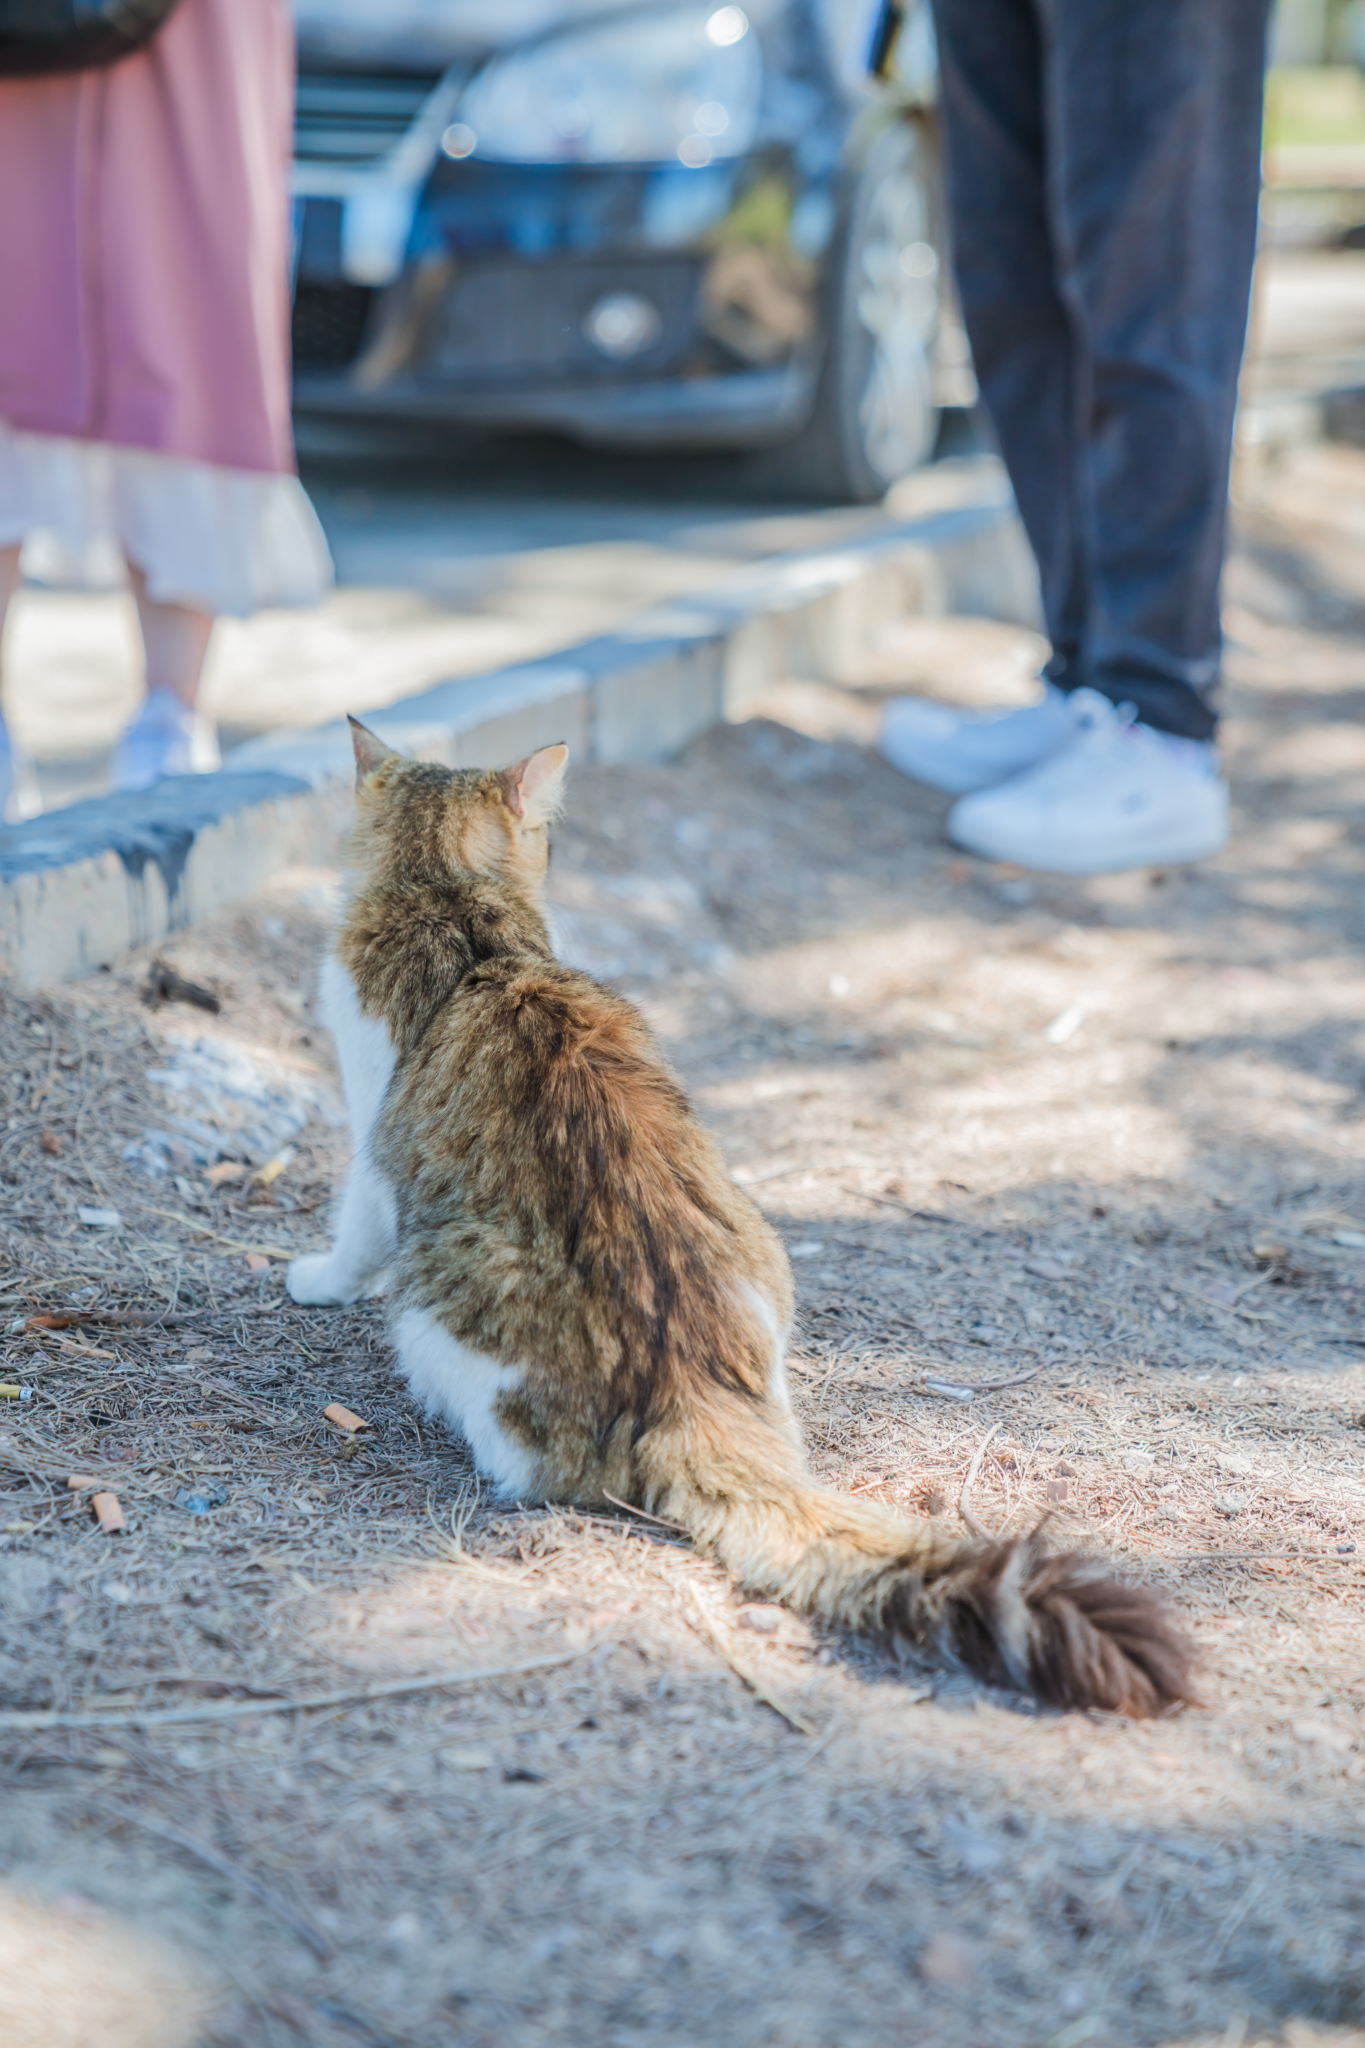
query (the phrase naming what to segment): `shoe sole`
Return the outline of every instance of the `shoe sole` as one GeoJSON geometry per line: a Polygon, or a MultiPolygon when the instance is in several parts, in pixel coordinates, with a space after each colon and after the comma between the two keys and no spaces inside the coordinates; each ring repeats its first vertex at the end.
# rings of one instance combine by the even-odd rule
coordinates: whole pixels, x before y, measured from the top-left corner
{"type": "Polygon", "coordinates": [[[911,767],[898,760],[883,748],[879,748],[880,757],[907,779],[915,781],[919,785],[953,797],[960,797],[998,786],[1007,777],[1002,774],[984,782],[976,781],[964,783],[957,780],[947,780],[935,775],[922,765],[911,767]]]}
{"type": "Polygon", "coordinates": [[[972,833],[955,826],[951,814],[947,826],[948,837],[957,846],[982,858],[1011,863],[1037,872],[1084,876],[1123,871],[1141,867],[1158,867],[1195,863],[1212,857],[1224,849],[1228,839],[1227,827],[1171,840],[1159,848],[1147,847],[1120,854],[1087,857],[1079,852],[1049,858],[1046,862],[1033,859],[1012,845],[987,833],[972,833]]]}

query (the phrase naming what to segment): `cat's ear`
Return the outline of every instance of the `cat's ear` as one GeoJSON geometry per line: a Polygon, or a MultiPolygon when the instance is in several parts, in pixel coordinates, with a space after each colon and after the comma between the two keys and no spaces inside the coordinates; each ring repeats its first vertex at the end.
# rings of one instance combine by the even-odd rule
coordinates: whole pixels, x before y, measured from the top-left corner
{"type": "Polygon", "coordinates": [[[563,789],[569,754],[567,744],[557,743],[539,750],[500,774],[504,800],[510,810],[524,825],[533,827],[545,824],[559,812],[563,799],[563,789]]]}
{"type": "Polygon", "coordinates": [[[379,739],[352,716],[348,715],[348,722],[351,729],[357,772],[357,787],[385,761],[395,757],[395,752],[379,739]]]}

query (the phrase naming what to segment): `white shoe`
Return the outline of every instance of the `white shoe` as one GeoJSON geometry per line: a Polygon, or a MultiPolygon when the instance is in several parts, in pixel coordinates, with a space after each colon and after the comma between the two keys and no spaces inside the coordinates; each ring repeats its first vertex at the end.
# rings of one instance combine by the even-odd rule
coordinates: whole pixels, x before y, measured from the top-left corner
{"type": "Polygon", "coordinates": [[[964,712],[924,699],[909,697],[892,699],[883,707],[879,749],[885,759],[907,776],[950,793],[960,794],[990,787],[1049,758],[1072,741],[1075,729],[1070,697],[1048,684],[1040,701],[1019,710],[1002,712],[964,712]]]}
{"type": "Polygon", "coordinates": [[[133,723],[124,731],[115,750],[111,784],[116,791],[144,789],[163,777],[210,772],[221,764],[215,728],[207,719],[168,689],[160,689],[149,693],[133,723]]]}
{"type": "Polygon", "coordinates": [[[1228,836],[1229,795],[1213,744],[1182,739],[1133,722],[1130,707],[1119,708],[1087,688],[1072,694],[1074,722],[1072,744],[1040,765],[997,786],[961,798],[948,815],[947,830],[954,843],[987,858],[1042,870],[1083,875],[1201,860],[1221,850],[1228,836]]]}
{"type": "Polygon", "coordinates": [[[0,717],[0,823],[15,824],[40,814],[44,807],[31,758],[13,740],[6,722],[0,717]]]}

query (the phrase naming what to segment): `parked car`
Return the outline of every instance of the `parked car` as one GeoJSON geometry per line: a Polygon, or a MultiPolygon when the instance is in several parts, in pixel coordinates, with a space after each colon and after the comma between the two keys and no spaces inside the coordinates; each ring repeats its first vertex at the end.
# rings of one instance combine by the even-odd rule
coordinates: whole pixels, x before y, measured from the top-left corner
{"type": "Polygon", "coordinates": [[[461,423],[483,430],[553,430],[601,447],[768,449],[787,486],[831,499],[870,500],[927,456],[937,430],[933,373],[941,278],[932,113],[933,47],[926,8],[904,17],[896,0],[507,0],[298,0],[294,347],[297,407],[312,414],[461,423]]]}

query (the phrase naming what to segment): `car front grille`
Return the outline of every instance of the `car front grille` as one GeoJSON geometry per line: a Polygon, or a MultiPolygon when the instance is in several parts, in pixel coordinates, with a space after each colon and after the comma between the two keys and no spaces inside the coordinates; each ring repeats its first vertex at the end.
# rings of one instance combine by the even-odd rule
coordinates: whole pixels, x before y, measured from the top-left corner
{"type": "Polygon", "coordinates": [[[405,137],[440,78],[440,73],[326,73],[302,70],[298,78],[295,121],[295,155],[300,162],[361,166],[381,160],[405,137]]]}
{"type": "Polygon", "coordinates": [[[345,283],[325,284],[299,283],[295,295],[292,322],[293,363],[296,371],[335,371],[348,367],[359,353],[375,294],[372,288],[345,283]]]}
{"type": "Polygon", "coordinates": [[[599,263],[531,264],[475,263],[455,279],[436,316],[426,368],[440,377],[494,383],[548,375],[585,375],[618,379],[623,375],[657,375],[676,368],[695,338],[695,307],[701,264],[690,257],[626,265],[599,263]],[[626,364],[608,361],[584,336],[583,321],[594,302],[608,293],[623,290],[643,294],[660,312],[659,339],[626,364]]]}

